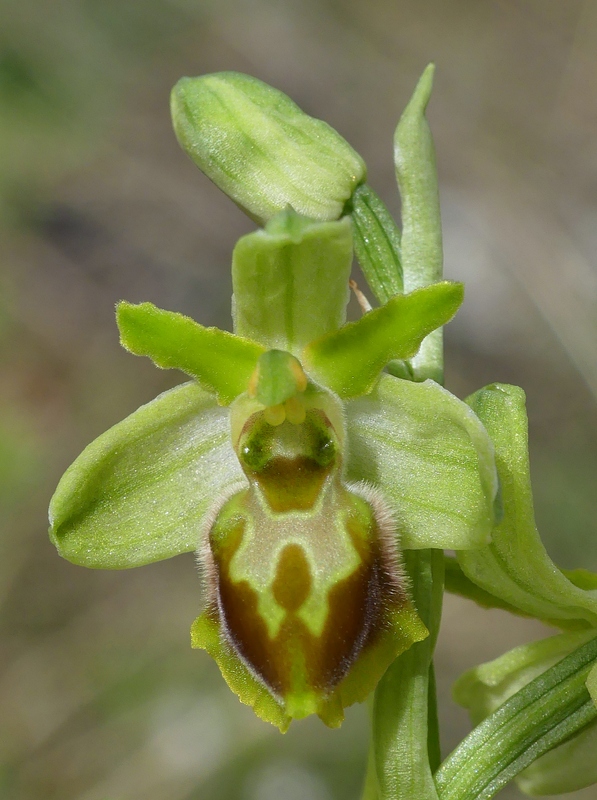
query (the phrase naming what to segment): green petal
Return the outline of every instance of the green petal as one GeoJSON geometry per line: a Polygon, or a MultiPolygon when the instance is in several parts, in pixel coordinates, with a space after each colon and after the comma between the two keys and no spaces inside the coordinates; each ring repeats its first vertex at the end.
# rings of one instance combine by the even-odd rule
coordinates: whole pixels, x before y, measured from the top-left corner
{"type": "Polygon", "coordinates": [[[535,526],[529,468],[527,423],[524,392],[518,387],[496,384],[480,390],[466,400],[482,421],[494,443],[504,512],[503,518],[493,531],[491,544],[479,550],[459,553],[458,558],[464,572],[478,586],[532,616],[551,621],[584,620],[593,625],[597,624],[597,592],[584,590],[574,585],[551,561],[541,541],[535,526]]]}
{"type": "MultiPolygon", "coordinates": [[[[394,135],[394,156],[397,180],[400,192],[402,228],[401,247],[404,287],[404,292],[411,292],[416,289],[441,280],[443,267],[442,233],[438,183],[434,144],[425,113],[431,94],[435,67],[431,63],[424,71],[407,106],[400,119],[394,135]]],[[[439,383],[443,383],[443,345],[442,330],[436,330],[426,339],[412,362],[412,368],[417,381],[431,377],[439,383]]]]}
{"type": "Polygon", "coordinates": [[[235,331],[239,335],[257,341],[268,347],[299,353],[308,342],[340,327],[345,322],[349,291],[348,285],[352,261],[352,237],[349,217],[337,222],[318,223],[300,216],[290,210],[275,217],[266,228],[242,237],[235,247],[232,265],[235,331]]]}
{"type": "Polygon", "coordinates": [[[147,356],[159,367],[179,369],[197,380],[204,389],[217,395],[221,404],[227,405],[245,390],[263,349],[260,345],[216,328],[205,328],[190,318],[178,313],[162,310],[150,303],[133,304],[122,302],[117,305],[117,322],[120,332],[122,345],[133,354],[147,356]]]}
{"type": "Polygon", "coordinates": [[[74,563],[89,567],[117,569],[141,565],[197,549],[204,520],[216,499],[244,478],[230,443],[228,411],[216,405],[215,400],[193,383],[187,383],[161,395],[112,428],[89,445],[63,476],[50,505],[50,536],[62,556],[74,563]]]}
{"type": "Polygon", "coordinates": [[[418,290],[407,295],[396,295],[384,305],[367,313],[356,322],[349,323],[336,332],[327,335],[310,343],[303,353],[304,364],[322,383],[345,399],[369,393],[383,368],[393,359],[408,359],[416,353],[424,337],[432,331],[448,322],[455,315],[463,300],[463,284],[445,281],[418,290]]]}
{"type": "Polygon", "coordinates": [[[365,179],[366,169],[363,160],[338,133],[326,123],[308,116],[285,94],[253,77],[235,72],[221,72],[194,78],[182,78],[172,90],[171,105],[174,128],[180,144],[203,172],[254,219],[264,222],[288,206],[307,216],[322,220],[338,219],[356,186],[365,179]]]}
{"type": "Polygon", "coordinates": [[[466,405],[434,382],[414,383],[385,375],[371,394],[346,404],[349,458],[347,471],[352,479],[365,480],[380,488],[393,511],[400,531],[403,548],[462,549],[487,544],[493,522],[493,507],[497,484],[492,445],[482,424],[466,405]]]}

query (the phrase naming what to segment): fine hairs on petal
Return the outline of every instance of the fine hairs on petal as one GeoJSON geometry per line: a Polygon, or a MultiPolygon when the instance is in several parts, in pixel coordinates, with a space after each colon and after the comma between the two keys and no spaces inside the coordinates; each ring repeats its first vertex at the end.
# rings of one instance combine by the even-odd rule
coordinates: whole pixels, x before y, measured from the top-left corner
{"type": "Polygon", "coordinates": [[[379,539],[381,560],[392,596],[392,600],[398,601],[410,593],[409,579],[403,567],[401,556],[400,541],[400,534],[394,514],[380,491],[371,484],[365,481],[354,483],[348,483],[347,488],[362,498],[371,506],[379,531],[379,539]]]}
{"type": "Polygon", "coordinates": [[[198,546],[195,552],[195,558],[203,588],[203,610],[216,609],[218,604],[217,569],[215,565],[209,541],[209,535],[218,515],[223,507],[234,494],[247,488],[247,481],[239,481],[226,488],[225,492],[216,499],[201,525],[198,541],[198,546]]]}

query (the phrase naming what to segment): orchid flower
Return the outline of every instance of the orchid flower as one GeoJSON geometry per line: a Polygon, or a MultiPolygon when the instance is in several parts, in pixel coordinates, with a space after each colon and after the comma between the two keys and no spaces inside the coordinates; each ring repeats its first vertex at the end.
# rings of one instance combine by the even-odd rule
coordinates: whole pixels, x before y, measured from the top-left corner
{"type": "Polygon", "coordinates": [[[262,229],[240,239],[233,253],[234,333],[204,327],[182,315],[161,310],[150,304],[118,304],[117,317],[123,346],[135,354],[150,356],[158,366],[182,370],[194,380],[158,397],[92,443],[64,475],[51,505],[51,537],[62,555],[77,564],[98,568],[132,567],[196,550],[206,583],[205,608],[192,627],[193,645],[211,653],[232,689],[262,717],[285,729],[291,719],[317,713],[329,725],[339,725],[346,705],[366,699],[392,659],[428,634],[413,606],[400,563],[401,548],[468,548],[488,542],[496,484],[491,442],[478,418],[466,405],[432,381],[417,383],[382,374],[388,361],[413,357],[424,337],[451,318],[462,301],[462,285],[445,281],[398,296],[352,323],[345,320],[352,255],[349,220],[320,223],[285,210],[262,229]]]}

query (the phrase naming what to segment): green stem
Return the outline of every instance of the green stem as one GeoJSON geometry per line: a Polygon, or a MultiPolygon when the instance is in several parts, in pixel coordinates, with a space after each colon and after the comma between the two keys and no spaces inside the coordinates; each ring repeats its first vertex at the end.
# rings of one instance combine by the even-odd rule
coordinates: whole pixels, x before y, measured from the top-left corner
{"type": "Polygon", "coordinates": [[[427,639],[414,645],[392,664],[380,682],[375,693],[372,720],[373,756],[370,761],[366,786],[371,793],[371,787],[377,785],[377,794],[364,795],[369,800],[374,796],[379,800],[437,800],[430,761],[429,742],[431,733],[434,762],[437,756],[435,692],[430,684],[430,674],[433,652],[438,632],[443,592],[443,552],[435,550],[406,551],[405,564],[413,589],[413,598],[419,614],[431,633],[427,639]]]}
{"type": "Polygon", "coordinates": [[[587,676],[597,657],[597,637],[582,646],[520,690],[475,728],[442,764],[435,777],[439,800],[489,800],[507,783],[540,756],[568,739],[597,717],[597,708],[590,698],[586,686],[587,676]]]}

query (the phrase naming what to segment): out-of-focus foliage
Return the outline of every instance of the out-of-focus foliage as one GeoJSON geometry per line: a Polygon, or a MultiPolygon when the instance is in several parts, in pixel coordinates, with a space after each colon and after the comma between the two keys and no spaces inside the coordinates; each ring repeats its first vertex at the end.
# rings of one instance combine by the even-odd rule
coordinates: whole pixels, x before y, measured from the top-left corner
{"type": "MultiPolygon", "coordinates": [[[[429,117],[436,142],[442,194],[447,278],[466,282],[466,301],[447,335],[447,386],[462,397],[494,379],[521,385],[527,393],[537,525],[553,558],[563,566],[596,568],[597,392],[596,164],[597,10],[592,2],[549,0],[490,2],[311,0],[196,2],[192,0],[4,0],[0,12],[0,349],[0,791],[1,800],[221,800],[347,800],[358,797],[366,744],[365,709],[353,709],[340,733],[308,721],[281,738],[236,702],[207,658],[189,647],[188,629],[200,606],[200,588],[191,556],[129,574],[92,572],[60,562],[46,538],[45,508],[59,475],[87,442],[177,379],[121,352],[112,320],[115,301],[150,301],[223,327],[230,318],[230,257],[235,241],[252,226],[197,170],[177,145],[169,119],[168,92],[180,77],[230,69],[251,73],[291,95],[307,113],[330,122],[368,162],[368,181],[395,213],[398,199],[390,163],[395,122],[423,66],[433,59],[438,67],[429,117]]],[[[533,637],[527,622],[463,607],[448,598],[437,671],[440,691],[462,670],[533,637]]],[[[444,744],[447,751],[468,729],[445,700],[442,713],[451,726],[444,744]]],[[[594,789],[577,796],[595,799],[594,789]]]]}

